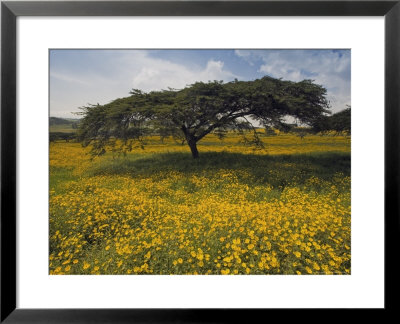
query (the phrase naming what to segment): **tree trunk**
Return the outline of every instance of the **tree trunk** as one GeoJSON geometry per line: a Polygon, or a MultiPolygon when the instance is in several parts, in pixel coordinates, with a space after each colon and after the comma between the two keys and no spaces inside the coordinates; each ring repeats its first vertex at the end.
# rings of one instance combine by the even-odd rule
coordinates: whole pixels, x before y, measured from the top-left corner
{"type": "Polygon", "coordinates": [[[181,128],[185,136],[187,142],[191,150],[192,156],[195,159],[199,157],[199,154],[197,148],[197,141],[193,135],[191,134],[190,133],[184,125],[181,128]]]}
{"type": "Polygon", "coordinates": [[[191,150],[192,156],[195,159],[199,157],[199,153],[197,149],[197,145],[196,141],[192,140],[188,141],[188,144],[191,150]]]}

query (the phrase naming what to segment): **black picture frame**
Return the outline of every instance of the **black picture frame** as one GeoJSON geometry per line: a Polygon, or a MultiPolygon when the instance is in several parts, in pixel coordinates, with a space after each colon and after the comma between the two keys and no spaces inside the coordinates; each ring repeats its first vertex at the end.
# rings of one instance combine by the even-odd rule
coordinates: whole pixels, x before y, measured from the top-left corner
{"type": "Polygon", "coordinates": [[[106,1],[5,1],[1,3],[1,267],[1,322],[10,323],[132,323],[238,322],[244,316],[251,322],[266,315],[267,309],[113,309],[22,309],[16,308],[17,293],[16,280],[16,194],[17,190],[16,177],[16,112],[16,19],[20,16],[384,16],[385,20],[385,183],[385,304],[384,311],[395,310],[397,305],[395,296],[399,281],[396,271],[395,262],[398,257],[397,249],[400,224],[399,215],[400,200],[399,189],[399,167],[400,147],[399,142],[400,108],[400,0],[389,1],[284,1],[106,1]]]}

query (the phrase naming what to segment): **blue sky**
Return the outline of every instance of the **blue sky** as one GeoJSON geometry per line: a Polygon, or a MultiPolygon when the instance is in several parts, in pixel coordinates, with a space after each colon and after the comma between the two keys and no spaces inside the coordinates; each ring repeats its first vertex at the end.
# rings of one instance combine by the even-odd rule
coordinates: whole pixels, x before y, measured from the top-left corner
{"type": "Polygon", "coordinates": [[[327,88],[333,112],[339,111],[350,105],[351,67],[351,57],[350,50],[238,50],[50,50],[50,116],[77,118],[73,113],[79,111],[79,107],[89,104],[105,104],[117,98],[128,96],[131,89],[140,89],[144,91],[167,89],[168,87],[180,89],[197,81],[222,80],[226,82],[234,80],[254,80],[267,75],[285,80],[300,81],[304,79],[311,79],[327,88]]]}

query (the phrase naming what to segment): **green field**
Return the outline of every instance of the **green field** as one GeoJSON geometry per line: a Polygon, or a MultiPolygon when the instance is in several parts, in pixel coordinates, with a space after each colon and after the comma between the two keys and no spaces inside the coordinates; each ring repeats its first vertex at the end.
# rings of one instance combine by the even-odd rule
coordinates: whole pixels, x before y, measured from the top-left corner
{"type": "Polygon", "coordinates": [[[350,274],[351,173],[350,137],[308,135],[303,139],[293,134],[262,137],[266,149],[258,150],[240,143],[234,134],[230,134],[222,143],[215,135],[206,136],[198,145],[200,158],[194,161],[187,146],[167,138],[162,144],[158,137],[147,137],[144,148],[137,147],[125,157],[109,154],[92,160],[88,148],[82,148],[80,143],[50,143],[50,239],[49,269],[51,274],[350,274]]]}
{"type": "Polygon", "coordinates": [[[75,133],[76,131],[77,130],[72,128],[72,124],[67,125],[63,124],[65,125],[50,125],[49,128],[49,132],[51,133],[56,132],[71,133],[75,133]]]}

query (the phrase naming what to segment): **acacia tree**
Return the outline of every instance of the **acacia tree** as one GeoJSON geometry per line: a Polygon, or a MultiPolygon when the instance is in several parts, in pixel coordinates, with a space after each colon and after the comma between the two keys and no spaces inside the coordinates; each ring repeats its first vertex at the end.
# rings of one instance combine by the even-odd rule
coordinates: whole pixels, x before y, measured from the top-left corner
{"type": "Polygon", "coordinates": [[[190,148],[193,158],[197,158],[199,154],[196,143],[212,131],[222,138],[230,130],[236,131],[242,134],[244,139],[256,145],[262,145],[254,126],[256,122],[265,127],[275,127],[279,129],[287,129],[289,125],[285,121],[287,116],[291,116],[303,124],[311,125],[319,118],[328,112],[329,105],[326,99],[326,89],[310,80],[304,80],[300,82],[285,81],[266,76],[253,81],[234,81],[226,83],[219,81],[205,83],[197,82],[181,90],[171,89],[146,93],[139,90],[133,90],[129,97],[117,99],[105,105],[90,105],[82,108],[83,119],[79,125],[78,138],[84,146],[92,144],[92,154],[99,155],[105,153],[107,148],[116,151],[125,152],[131,150],[135,142],[142,143],[144,137],[149,134],[158,134],[162,136],[171,136],[187,143],[190,148]],[[248,130],[251,130],[252,137],[247,139],[248,130]]]}

